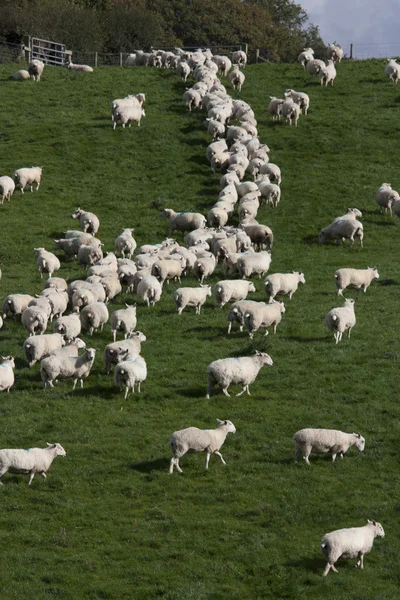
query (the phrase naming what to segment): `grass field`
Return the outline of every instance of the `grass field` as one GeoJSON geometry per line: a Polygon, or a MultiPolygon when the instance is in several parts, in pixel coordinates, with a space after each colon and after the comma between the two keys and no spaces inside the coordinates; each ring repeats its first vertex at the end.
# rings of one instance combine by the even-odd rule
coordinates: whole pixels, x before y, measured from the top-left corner
{"type": "MultiPolygon", "coordinates": [[[[28,489],[26,477],[6,474],[0,491],[2,560],[1,595],[3,600],[57,597],[67,599],[260,600],[270,598],[342,600],[394,600],[399,598],[398,541],[400,537],[399,512],[399,304],[400,282],[397,252],[400,228],[399,220],[379,214],[374,194],[383,181],[399,190],[400,91],[384,77],[384,61],[342,62],[333,89],[324,89],[297,65],[257,65],[248,67],[241,97],[252,105],[258,120],[260,136],[271,147],[271,160],[282,167],[282,200],[276,210],[264,206],[258,219],[272,228],[276,239],[270,272],[302,270],[307,280],[290,301],[276,336],[250,338],[237,330],[227,337],[226,308],[219,310],[209,300],[198,317],[188,308],[179,318],[171,295],[178,284],[168,285],[154,310],[138,304],[138,328],[148,336],[142,351],[148,365],[148,377],[141,392],[123,401],[102,367],[103,347],[112,340],[109,326],[86,342],[100,349],[92,372],[83,389],[72,392],[71,381],[60,382],[56,389],[42,390],[38,364],[29,370],[21,349],[26,333],[21,323],[8,319],[0,333],[0,354],[16,356],[16,382],[10,393],[0,395],[1,447],[34,447],[57,441],[65,447],[68,457],[55,460],[46,481],[37,476],[28,489]],[[386,533],[366,558],[364,572],[354,569],[354,560],[337,565],[340,573],[321,578],[324,562],[319,546],[322,534],[339,528],[365,525],[367,518],[381,521],[386,533]],[[207,365],[215,359],[252,353],[255,349],[268,351],[275,366],[264,368],[251,388],[252,396],[226,398],[216,388],[210,400],[205,399],[207,365]],[[231,420],[237,429],[221,449],[228,466],[212,456],[208,473],[204,469],[204,455],[187,455],[180,461],[184,474],[168,475],[170,433],[188,426],[214,428],[217,418],[231,420]],[[324,324],[325,313],[343,302],[337,298],[333,277],[336,268],[378,266],[380,275],[365,294],[349,290],[345,295],[356,298],[357,323],[349,343],[347,337],[337,346],[324,324]],[[328,456],[311,458],[312,467],[294,463],[293,433],[304,427],[322,427],[361,432],[367,442],[363,455],[353,449],[333,466],[328,456]],[[319,245],[317,232],[352,205],[363,211],[364,249],[319,245]],[[272,121],[265,111],[270,95],[281,96],[287,87],[310,94],[310,115],[301,118],[297,129],[272,121]]],[[[69,215],[79,206],[100,216],[100,238],[111,251],[121,227],[134,227],[138,244],[160,242],[167,234],[166,220],[158,216],[162,207],[207,213],[219,194],[219,175],[213,176],[204,155],[209,140],[202,122],[205,114],[186,112],[181,97],[185,87],[175,73],[143,68],[102,68],[91,75],[47,68],[40,83],[10,81],[17,64],[0,66],[2,119],[0,129],[1,174],[11,175],[19,167],[37,165],[44,167],[39,193],[17,193],[0,210],[2,228],[0,241],[1,293],[39,293],[43,284],[35,267],[33,247],[43,246],[52,251],[53,240],[76,225],[69,215]],[[147,94],[146,115],[140,128],[111,130],[109,101],[140,90],[147,94]]],[[[85,270],[60,255],[62,267],[58,275],[70,280],[85,277],[85,270]]],[[[123,293],[110,306],[111,311],[136,298],[123,293]]],[[[264,300],[263,282],[257,279],[252,299],[264,300]]],[[[210,282],[224,278],[220,266],[210,282]]],[[[192,277],[183,285],[197,285],[192,277]]]]}

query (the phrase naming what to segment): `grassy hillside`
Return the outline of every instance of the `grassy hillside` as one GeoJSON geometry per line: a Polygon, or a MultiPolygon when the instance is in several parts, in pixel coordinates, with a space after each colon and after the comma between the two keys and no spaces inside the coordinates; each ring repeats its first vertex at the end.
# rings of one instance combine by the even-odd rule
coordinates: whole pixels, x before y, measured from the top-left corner
{"type": "MultiPolygon", "coordinates": [[[[32,447],[60,441],[68,457],[56,459],[46,481],[37,476],[28,489],[26,477],[5,474],[1,497],[2,597],[83,599],[248,600],[279,598],[342,600],[398,599],[399,579],[397,566],[400,411],[398,401],[399,325],[398,220],[379,214],[374,194],[383,181],[400,188],[398,157],[400,91],[383,76],[383,61],[341,63],[334,89],[322,88],[296,65],[258,65],[246,68],[246,82],[240,96],[251,104],[258,120],[260,136],[271,148],[271,160],[283,168],[282,199],[276,210],[264,206],[258,219],[271,227],[275,235],[271,272],[303,270],[307,281],[289,302],[276,337],[256,335],[253,341],[237,330],[227,337],[227,307],[221,310],[208,301],[199,317],[190,308],[178,317],[172,295],[178,284],[167,285],[160,303],[150,310],[138,303],[138,328],[148,336],[142,352],[148,364],[148,377],[141,392],[123,401],[102,367],[103,347],[112,340],[109,328],[85,341],[99,349],[93,371],[82,390],[71,391],[71,381],[60,382],[55,390],[42,390],[38,365],[29,370],[21,348],[26,335],[23,325],[8,318],[0,334],[0,354],[17,356],[16,382],[10,393],[0,395],[1,447],[32,447]],[[319,545],[322,534],[342,527],[361,526],[370,518],[382,522],[387,537],[377,540],[360,573],[351,561],[338,565],[339,573],[321,578],[324,562],[319,545]],[[251,354],[256,349],[270,352],[275,366],[264,368],[251,388],[251,396],[225,398],[218,390],[206,401],[206,366],[214,359],[251,354]],[[187,455],[180,461],[184,474],[168,475],[170,432],[189,426],[214,428],[216,418],[232,420],[238,432],[228,437],[222,450],[227,466],[212,456],[208,473],[204,471],[204,455],[187,455]],[[327,311],[343,302],[337,298],[333,277],[336,268],[378,266],[380,277],[365,294],[349,290],[345,295],[356,298],[357,323],[350,338],[336,346],[323,321],[327,311]],[[351,449],[343,461],[313,456],[310,467],[294,463],[293,433],[306,426],[359,431],[367,440],[364,454],[351,449]],[[363,210],[364,249],[321,245],[317,241],[318,231],[351,206],[363,210]],[[310,115],[301,118],[297,129],[272,121],[265,111],[270,95],[281,96],[287,87],[310,94],[310,115]]],[[[159,242],[167,235],[166,221],[158,215],[162,207],[207,213],[219,193],[219,175],[213,176],[204,155],[209,140],[202,124],[204,114],[186,112],[181,97],[185,86],[174,73],[151,69],[103,68],[91,75],[47,68],[40,83],[10,81],[16,65],[0,66],[2,112],[0,131],[1,174],[12,175],[15,169],[38,164],[44,168],[39,193],[17,193],[0,210],[2,233],[0,240],[1,296],[17,292],[38,293],[43,286],[35,266],[33,247],[52,249],[54,239],[77,224],[69,216],[78,206],[96,213],[101,220],[99,236],[110,251],[121,227],[134,227],[138,244],[159,242]],[[108,107],[111,99],[142,90],[147,93],[146,116],[140,128],[112,130],[108,107]]],[[[62,268],[57,274],[71,280],[85,277],[85,270],[61,256],[62,268]]],[[[122,294],[110,306],[111,311],[136,298],[122,294]]],[[[263,281],[257,279],[253,299],[264,300],[263,281]]],[[[223,278],[220,266],[210,282],[223,278]]],[[[183,285],[197,285],[191,277],[183,285]]]]}

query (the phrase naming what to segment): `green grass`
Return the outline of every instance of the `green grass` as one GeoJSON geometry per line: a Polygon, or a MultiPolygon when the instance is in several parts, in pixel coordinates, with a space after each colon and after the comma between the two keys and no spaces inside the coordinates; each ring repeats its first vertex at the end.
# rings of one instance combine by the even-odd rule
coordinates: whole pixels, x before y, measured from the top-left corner
{"type": "MultiPolygon", "coordinates": [[[[257,65],[246,68],[246,80],[241,96],[255,109],[261,139],[271,147],[271,160],[283,168],[282,199],[277,209],[262,208],[259,220],[272,227],[275,237],[271,273],[302,269],[307,281],[286,304],[286,313],[276,336],[226,334],[228,308],[216,309],[210,300],[198,317],[188,308],[179,318],[171,295],[178,284],[167,285],[161,301],[151,310],[138,305],[138,328],[148,336],[142,352],[149,366],[142,392],[123,401],[102,367],[102,350],[111,340],[110,327],[86,341],[100,349],[92,372],[83,389],[72,392],[71,381],[60,382],[55,390],[42,390],[38,365],[29,371],[21,348],[26,335],[22,325],[8,318],[0,334],[0,353],[16,355],[16,382],[10,393],[0,395],[1,447],[28,447],[58,441],[65,447],[68,457],[56,459],[46,481],[37,476],[29,489],[26,477],[5,474],[1,497],[2,599],[44,598],[204,600],[285,598],[326,600],[393,600],[399,597],[397,558],[399,527],[398,443],[400,432],[400,410],[398,401],[399,325],[398,221],[379,214],[374,195],[381,183],[389,181],[399,190],[400,92],[383,75],[383,60],[341,63],[333,89],[322,88],[296,65],[257,65]],[[324,563],[319,544],[323,534],[338,528],[363,525],[368,518],[381,521],[387,537],[377,540],[360,573],[350,562],[338,565],[340,573],[321,578],[324,563]],[[251,388],[252,396],[225,398],[218,390],[206,401],[206,367],[214,359],[251,353],[256,349],[270,352],[275,366],[264,368],[251,388]],[[204,455],[186,455],[181,461],[184,474],[168,475],[170,432],[190,425],[211,429],[217,417],[233,420],[238,432],[228,437],[222,450],[227,466],[212,456],[208,473],[204,471],[204,455]],[[337,298],[332,274],[338,268],[376,266],[381,274],[366,293],[346,292],[356,299],[357,323],[350,338],[336,346],[324,323],[325,313],[343,302],[337,298]],[[367,441],[363,455],[353,450],[333,466],[328,457],[311,457],[312,467],[294,463],[293,433],[306,426],[360,431],[367,441]],[[364,249],[323,245],[317,243],[317,233],[351,205],[363,210],[364,249]],[[297,129],[272,121],[265,111],[270,95],[281,96],[287,87],[310,93],[310,115],[301,118],[297,129]]],[[[101,220],[99,236],[110,251],[121,227],[134,227],[138,244],[160,242],[167,233],[166,221],[159,216],[161,207],[207,212],[219,194],[218,176],[213,176],[204,156],[208,142],[201,113],[186,113],[181,97],[185,87],[174,73],[150,69],[103,68],[90,75],[47,68],[40,83],[10,81],[16,65],[1,65],[1,174],[12,175],[15,169],[38,164],[44,168],[40,192],[17,194],[0,209],[2,226],[0,245],[1,297],[14,292],[38,293],[43,287],[35,266],[33,247],[52,249],[54,239],[77,224],[69,216],[78,206],[96,213],[101,220]],[[108,107],[111,99],[144,90],[148,99],[141,129],[112,130],[108,107]]],[[[60,255],[62,267],[58,274],[70,280],[85,277],[85,270],[60,255]]],[[[134,298],[123,294],[109,306],[112,311],[134,298]]],[[[256,280],[254,299],[264,300],[262,281],[256,280]]],[[[210,282],[222,279],[220,267],[210,282]]],[[[183,285],[197,285],[191,277],[183,285]]]]}

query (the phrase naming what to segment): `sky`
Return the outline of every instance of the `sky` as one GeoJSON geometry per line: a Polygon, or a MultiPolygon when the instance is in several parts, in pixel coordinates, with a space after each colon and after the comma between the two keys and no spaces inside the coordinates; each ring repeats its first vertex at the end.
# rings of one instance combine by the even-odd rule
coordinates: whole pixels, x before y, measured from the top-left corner
{"type": "Polygon", "coordinates": [[[400,0],[296,0],[308,14],[310,22],[319,27],[320,35],[326,44],[336,41],[344,50],[348,56],[350,51],[350,43],[353,43],[355,58],[384,57],[391,57],[400,56],[399,18],[400,12],[400,0]]]}

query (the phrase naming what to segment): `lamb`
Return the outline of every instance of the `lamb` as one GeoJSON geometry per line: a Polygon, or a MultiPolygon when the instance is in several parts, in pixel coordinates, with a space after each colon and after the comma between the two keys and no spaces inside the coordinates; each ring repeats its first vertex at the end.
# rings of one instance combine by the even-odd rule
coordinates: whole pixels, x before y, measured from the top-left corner
{"type": "Polygon", "coordinates": [[[37,59],[34,59],[29,63],[28,68],[28,72],[31,78],[35,81],[40,81],[40,78],[44,69],[44,64],[41,60],[37,59]]]}
{"type": "Polygon", "coordinates": [[[282,106],[285,100],[277,98],[273,96],[270,96],[270,103],[268,104],[267,111],[272,115],[273,119],[273,121],[278,120],[279,120],[281,116],[282,106]]]}
{"type": "Polygon", "coordinates": [[[349,287],[353,287],[356,289],[364,289],[364,294],[374,278],[379,279],[379,274],[376,267],[372,268],[368,267],[367,269],[342,268],[336,271],[334,277],[336,286],[338,290],[338,295],[343,296],[343,290],[349,287]]]}
{"type": "Polygon", "coordinates": [[[305,70],[306,68],[306,64],[314,59],[314,50],[311,48],[304,48],[302,52],[298,56],[297,60],[301,65],[305,70]]]}
{"type": "Polygon", "coordinates": [[[363,226],[360,221],[352,219],[340,219],[332,222],[329,226],[322,229],[319,234],[318,239],[320,243],[325,243],[334,239],[338,243],[346,238],[350,240],[350,247],[354,246],[355,236],[359,239],[361,249],[363,246],[363,226]]]}
{"type": "Polygon", "coordinates": [[[390,183],[383,183],[377,191],[376,194],[376,201],[380,208],[380,212],[389,210],[390,216],[392,216],[392,207],[394,203],[400,199],[400,194],[395,190],[393,190],[390,183]]]}
{"type": "Polygon", "coordinates": [[[2,176],[1,178],[0,176],[0,191],[1,199],[0,203],[4,205],[4,200],[8,200],[9,201],[15,190],[15,185],[14,180],[10,177],[6,176],[2,176]]]}
{"type": "Polygon", "coordinates": [[[337,573],[337,570],[334,565],[339,558],[347,559],[352,558],[359,558],[355,566],[363,569],[363,556],[371,551],[375,537],[384,537],[385,535],[382,525],[375,521],[368,521],[366,526],[360,527],[346,528],[334,531],[324,535],[321,541],[321,549],[327,561],[323,576],[327,575],[330,569],[337,573]]]}
{"type": "Polygon", "coordinates": [[[77,381],[80,380],[81,388],[83,387],[83,379],[88,377],[95,358],[96,349],[92,348],[87,348],[82,356],[73,357],[65,356],[61,359],[54,355],[45,358],[41,361],[40,372],[43,384],[43,388],[50,387],[54,387],[53,381],[60,378],[74,378],[73,390],[75,389],[77,381]]]}
{"type": "MultiPolygon", "coordinates": [[[[50,444],[48,443],[46,448],[10,449],[0,449],[0,479],[7,472],[18,474],[29,474],[30,476],[28,485],[30,485],[36,473],[40,473],[46,480],[46,474],[56,456],[67,456],[64,448],[58,443],[50,444]]],[[[1,481],[0,485],[4,485],[1,481]]]]}
{"type": "Polygon", "coordinates": [[[299,272],[294,272],[285,274],[279,273],[270,275],[265,279],[264,285],[265,291],[270,304],[278,294],[283,295],[289,295],[290,300],[295,292],[297,291],[299,283],[305,284],[305,278],[303,273],[299,272]]]}
{"type": "Polygon", "coordinates": [[[98,217],[93,213],[85,211],[80,208],[76,209],[71,216],[72,218],[76,219],[78,218],[81,227],[85,233],[90,233],[94,236],[98,232],[100,224],[98,217]]]}
{"type": "Polygon", "coordinates": [[[114,371],[114,382],[117,387],[119,387],[122,393],[122,386],[125,385],[125,394],[124,398],[126,399],[131,388],[133,393],[135,392],[135,383],[138,387],[138,393],[140,393],[140,384],[147,378],[147,367],[146,362],[143,357],[139,356],[135,358],[129,358],[118,363],[117,364],[114,371]]]}
{"type": "Polygon", "coordinates": [[[212,275],[215,270],[217,264],[215,259],[213,255],[208,256],[210,257],[199,257],[196,261],[194,265],[192,270],[195,277],[199,280],[200,284],[203,284],[204,280],[212,275]]]}
{"type": "Polygon", "coordinates": [[[14,372],[15,364],[13,356],[6,356],[1,358],[0,369],[0,391],[5,391],[9,392],[10,388],[14,385],[14,372]]]}
{"type": "Polygon", "coordinates": [[[48,317],[45,309],[39,306],[28,306],[23,312],[21,316],[21,321],[24,326],[28,331],[31,336],[37,335],[38,334],[42,335],[46,331],[48,323],[48,317]]]}
{"type": "Polygon", "coordinates": [[[183,257],[177,256],[177,260],[170,259],[160,260],[156,261],[153,265],[150,273],[158,279],[162,286],[166,280],[168,285],[170,279],[177,279],[181,284],[181,276],[185,267],[183,257]]]}
{"type": "Polygon", "coordinates": [[[121,309],[116,311],[111,314],[110,321],[111,330],[113,337],[113,341],[116,342],[116,335],[117,331],[123,331],[125,339],[136,327],[137,322],[136,313],[136,305],[131,306],[125,303],[126,309],[121,309]]]}
{"type": "Polygon", "coordinates": [[[343,307],[337,307],[328,312],[325,318],[326,325],[330,331],[334,333],[336,344],[342,339],[343,332],[348,331],[348,338],[350,338],[350,333],[356,322],[354,306],[354,299],[346,299],[343,307]]]}
{"type": "Polygon", "coordinates": [[[22,195],[24,193],[24,189],[28,184],[30,187],[30,191],[33,192],[33,184],[36,183],[36,191],[38,191],[41,181],[42,171],[42,167],[32,167],[30,168],[23,168],[19,169],[14,172],[13,177],[14,183],[20,187],[22,195]]]}
{"type": "Polygon", "coordinates": [[[132,232],[135,230],[132,228],[123,228],[121,234],[116,238],[115,243],[115,249],[121,254],[124,259],[126,253],[130,260],[137,246],[137,244],[132,235],[132,232]]]}
{"type": "Polygon", "coordinates": [[[246,299],[248,293],[257,291],[254,285],[252,282],[244,280],[222,280],[215,284],[214,289],[214,296],[216,304],[222,308],[227,302],[234,302],[246,299]]]}
{"type": "Polygon", "coordinates": [[[139,128],[141,119],[141,118],[146,116],[145,110],[139,106],[125,106],[117,108],[114,114],[113,129],[115,129],[118,121],[122,121],[121,122],[123,129],[128,122],[131,128],[131,122],[136,121],[139,128]]]}
{"type": "Polygon", "coordinates": [[[140,330],[129,334],[127,339],[108,344],[104,350],[104,365],[108,376],[110,372],[111,365],[118,363],[120,355],[124,356],[123,360],[127,360],[129,358],[135,358],[140,355],[141,347],[141,343],[146,342],[146,337],[140,330]]]}
{"type": "Polygon", "coordinates": [[[189,287],[183,288],[179,288],[175,291],[173,296],[178,309],[178,314],[180,315],[186,306],[194,306],[196,314],[200,314],[201,308],[205,303],[207,297],[211,297],[211,286],[205,285],[198,288],[189,287]]]}
{"type": "Polygon", "coordinates": [[[302,92],[297,92],[292,89],[287,89],[284,93],[285,98],[291,98],[295,103],[299,105],[302,112],[307,115],[308,110],[310,102],[310,98],[306,93],[302,92]]]}
{"type": "Polygon", "coordinates": [[[309,458],[311,452],[322,454],[332,454],[332,462],[336,461],[335,460],[338,453],[341,459],[351,446],[356,446],[361,453],[365,447],[365,440],[359,433],[345,433],[339,430],[306,428],[296,432],[293,438],[296,446],[295,455],[295,461],[302,457],[307,464],[310,465],[309,458]]]}
{"type": "Polygon", "coordinates": [[[245,80],[245,76],[244,73],[239,70],[239,65],[234,65],[233,69],[229,74],[228,79],[232,85],[233,89],[238,91],[240,92],[243,84],[245,80]]]}
{"type": "Polygon", "coordinates": [[[61,266],[60,262],[56,255],[52,253],[47,251],[43,248],[34,248],[36,262],[41,278],[43,278],[43,273],[48,273],[48,278],[52,277],[53,272],[59,270],[61,266]]]}
{"type": "Polygon", "coordinates": [[[392,83],[397,84],[400,78],[400,65],[393,59],[388,59],[388,63],[385,68],[385,76],[386,74],[389,78],[392,83]]]}
{"type": "Polygon", "coordinates": [[[339,63],[340,63],[342,59],[344,54],[343,50],[341,46],[337,44],[332,43],[328,45],[327,52],[327,58],[339,63]]]}
{"type": "Polygon", "coordinates": [[[9,313],[14,316],[18,315],[22,315],[23,311],[27,308],[29,304],[34,298],[33,296],[25,294],[9,294],[5,299],[3,306],[3,320],[7,317],[9,313]]]}
{"type": "Polygon", "coordinates": [[[282,318],[282,316],[285,312],[285,307],[283,302],[274,301],[270,304],[258,303],[251,308],[247,310],[244,316],[244,323],[249,334],[250,339],[254,338],[254,334],[260,327],[265,328],[265,336],[269,335],[268,329],[272,324],[274,327],[274,334],[276,334],[276,329],[282,318]]]}
{"type": "Polygon", "coordinates": [[[53,324],[53,331],[63,336],[68,343],[80,335],[81,331],[81,321],[78,314],[74,313],[66,316],[59,317],[53,324]]]}
{"type": "Polygon", "coordinates": [[[254,253],[248,252],[243,253],[238,259],[237,264],[239,273],[243,279],[250,277],[254,274],[258,274],[260,278],[268,272],[271,262],[271,256],[270,252],[266,251],[259,252],[254,253]]]}
{"type": "Polygon", "coordinates": [[[53,333],[40,336],[30,336],[24,341],[23,348],[25,356],[30,368],[37,362],[49,355],[54,350],[62,348],[65,344],[63,336],[58,333],[53,333]]]}
{"type": "Polygon", "coordinates": [[[218,427],[212,430],[202,430],[195,427],[191,427],[176,431],[171,436],[169,446],[172,450],[173,456],[170,462],[169,471],[172,475],[174,467],[181,473],[183,472],[179,465],[179,461],[182,456],[188,452],[206,452],[206,469],[208,469],[211,454],[217,454],[225,466],[226,464],[219,450],[222,446],[229,432],[235,433],[236,429],[232,422],[228,420],[221,420],[217,419],[218,427]]]}
{"type": "Polygon", "coordinates": [[[106,304],[102,302],[95,302],[84,307],[80,313],[81,326],[84,331],[88,331],[89,335],[93,335],[93,334],[99,327],[102,332],[104,324],[108,321],[109,317],[109,313],[106,304]]]}
{"type": "Polygon", "coordinates": [[[320,70],[319,75],[321,87],[325,82],[325,86],[327,87],[329,83],[333,86],[333,83],[336,77],[337,72],[336,71],[333,60],[328,60],[328,64],[320,70]]]}
{"type": "Polygon", "coordinates": [[[301,111],[300,106],[296,103],[290,98],[286,98],[282,105],[281,109],[281,113],[286,122],[291,126],[293,122],[297,128],[297,124],[301,111]]]}
{"type": "Polygon", "coordinates": [[[137,294],[141,299],[145,301],[148,307],[153,306],[160,300],[162,292],[162,285],[156,277],[152,275],[145,275],[137,285],[137,294]]]}
{"type": "Polygon", "coordinates": [[[17,81],[26,80],[30,78],[30,75],[28,71],[24,70],[20,70],[16,72],[12,75],[12,78],[17,81]]]}
{"type": "Polygon", "coordinates": [[[236,395],[241,396],[245,391],[250,395],[249,389],[249,385],[254,382],[261,368],[265,365],[273,366],[273,362],[271,358],[268,354],[256,351],[255,355],[249,357],[229,358],[217,360],[211,363],[207,368],[208,384],[206,398],[209,399],[212,388],[217,384],[222,388],[224,395],[229,397],[228,389],[231,384],[240,384],[244,387],[241,392],[236,395]]]}
{"type": "Polygon", "coordinates": [[[72,71],[80,71],[93,73],[93,69],[91,66],[83,64],[73,64],[72,61],[70,61],[67,66],[68,69],[72,71]]]}
{"type": "Polygon", "coordinates": [[[185,212],[181,213],[177,213],[170,209],[164,209],[159,215],[167,217],[168,221],[168,230],[169,234],[176,230],[184,232],[185,231],[191,231],[197,229],[201,229],[205,228],[206,224],[206,218],[202,214],[198,213],[185,212]]]}

